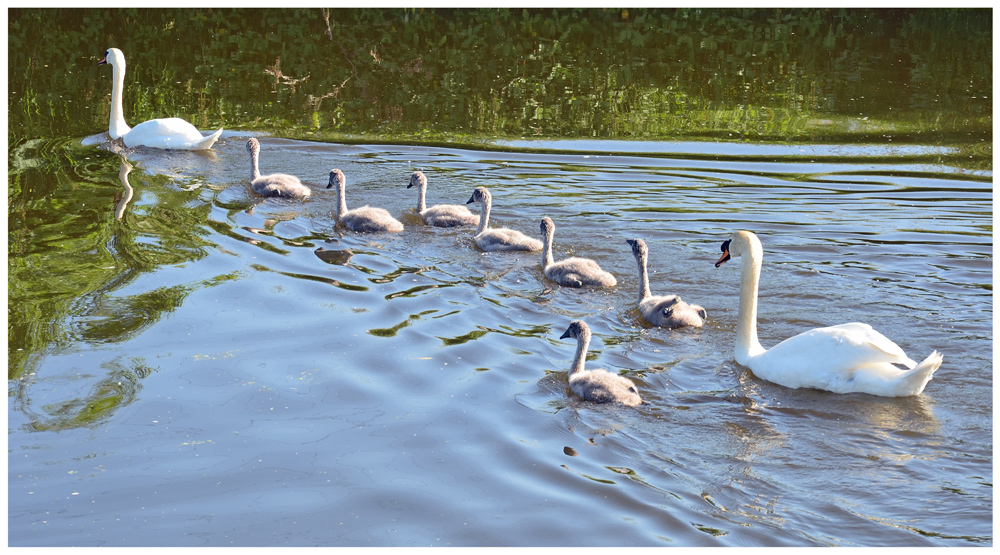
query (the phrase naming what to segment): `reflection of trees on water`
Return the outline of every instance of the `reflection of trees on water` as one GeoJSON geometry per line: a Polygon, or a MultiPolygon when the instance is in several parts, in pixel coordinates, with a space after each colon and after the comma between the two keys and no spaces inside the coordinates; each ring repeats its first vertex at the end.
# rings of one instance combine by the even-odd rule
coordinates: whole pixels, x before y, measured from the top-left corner
{"type": "Polygon", "coordinates": [[[76,384],[93,383],[87,392],[66,388],[68,398],[33,408],[33,386],[59,377],[35,375],[45,358],[76,351],[80,345],[113,345],[127,342],[180,306],[190,293],[218,282],[215,278],[123,294],[139,278],[162,267],[194,261],[204,257],[210,244],[205,240],[209,206],[190,202],[191,194],[176,187],[166,177],[142,174],[143,205],[134,204],[132,165],[122,157],[94,163],[92,150],[78,151],[69,149],[22,152],[25,162],[15,177],[24,192],[11,200],[9,230],[13,239],[9,246],[8,375],[15,404],[27,414],[34,429],[60,429],[87,425],[101,420],[133,400],[150,370],[142,360],[103,363],[98,371],[80,371],[76,384]],[[34,182],[59,184],[36,196],[34,182]],[[99,199],[116,199],[112,209],[99,199]],[[42,158],[37,164],[31,156],[42,158]]]}
{"type": "Polygon", "coordinates": [[[131,80],[126,110],[136,121],[167,115],[185,117],[199,127],[260,127],[294,135],[308,132],[339,139],[363,133],[407,139],[534,136],[562,138],[747,138],[824,140],[910,138],[965,142],[992,137],[992,20],[990,10],[862,9],[506,9],[495,10],[389,9],[13,10],[10,16],[11,67],[40,67],[43,59],[51,70],[11,79],[13,120],[51,105],[53,117],[83,134],[106,127],[108,83],[95,64],[81,64],[80,51],[98,56],[107,45],[93,46],[123,28],[134,30],[116,44],[129,55],[131,80]],[[69,112],[58,100],[69,93],[95,109],[83,115],[69,112]],[[70,71],[79,77],[69,82],[61,77],[70,71]]]}
{"type": "MultiPolygon", "coordinates": [[[[99,371],[80,371],[76,379],[93,374],[102,376],[84,393],[79,396],[37,406],[30,395],[35,376],[28,376],[16,381],[12,390],[13,406],[28,416],[29,420],[27,427],[29,431],[58,431],[82,427],[90,427],[100,424],[112,416],[118,408],[128,405],[136,399],[142,386],[142,380],[158,369],[147,366],[143,358],[137,357],[125,363],[119,359],[102,364],[99,371]]],[[[60,376],[45,379],[58,379],[60,376]]],[[[61,388],[65,391],[73,388],[61,388]]]]}

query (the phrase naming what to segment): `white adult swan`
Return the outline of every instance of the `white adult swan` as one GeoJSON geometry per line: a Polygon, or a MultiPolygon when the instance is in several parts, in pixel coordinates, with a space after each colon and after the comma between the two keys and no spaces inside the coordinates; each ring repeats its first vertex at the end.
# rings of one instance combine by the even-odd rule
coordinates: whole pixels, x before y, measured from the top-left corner
{"type": "Polygon", "coordinates": [[[651,324],[662,327],[675,328],[686,326],[701,327],[707,317],[707,312],[702,306],[685,303],[679,295],[652,296],[650,291],[647,268],[648,248],[642,239],[627,239],[626,242],[631,246],[633,254],[638,264],[640,276],[640,283],[638,301],[638,308],[643,317],[651,324]]]}
{"type": "Polygon", "coordinates": [[[479,217],[469,211],[467,207],[462,205],[440,204],[427,208],[425,202],[427,183],[426,176],[420,171],[412,172],[407,189],[417,186],[419,190],[417,212],[428,225],[439,227],[449,227],[469,225],[475,225],[479,223],[479,217]]]}
{"type": "Polygon", "coordinates": [[[114,139],[122,139],[127,148],[142,146],[165,149],[186,150],[203,150],[211,148],[222,133],[222,128],[208,136],[204,136],[191,124],[181,118],[171,118],[155,119],[144,122],[132,128],[125,122],[122,106],[122,94],[126,64],[124,56],[118,48],[111,48],[106,51],[105,56],[97,65],[110,64],[113,69],[113,83],[109,129],[109,135],[114,139]]]}
{"type": "Polygon", "coordinates": [[[552,246],[554,235],[554,223],[550,218],[545,217],[541,220],[540,227],[543,238],[542,268],[546,277],[564,286],[579,287],[586,285],[605,287],[615,286],[618,282],[613,275],[603,270],[594,260],[576,257],[567,258],[558,262],[554,262],[552,251],[552,246]]]}
{"type": "Polygon", "coordinates": [[[527,236],[519,231],[506,228],[488,229],[488,225],[492,201],[490,192],[484,187],[477,187],[466,205],[478,201],[481,205],[481,215],[475,238],[477,245],[484,251],[537,251],[542,249],[543,245],[541,241],[527,236]]]}
{"type": "Polygon", "coordinates": [[[268,197],[301,198],[311,196],[311,190],[300,182],[299,178],[291,175],[278,173],[261,176],[258,166],[258,160],[260,149],[259,141],[255,138],[250,138],[246,145],[251,161],[251,174],[250,183],[253,190],[260,195],[268,197]]]}
{"type": "Polygon", "coordinates": [[[385,209],[372,207],[366,205],[349,211],[347,210],[345,197],[346,179],[341,169],[334,169],[330,171],[328,188],[335,188],[337,199],[337,218],[344,227],[357,232],[382,232],[387,231],[398,232],[403,230],[403,224],[391,216],[385,209]]]}
{"type": "Polygon", "coordinates": [[[736,231],[721,245],[722,255],[716,264],[717,268],[732,257],[743,257],[741,272],[737,332],[734,357],[738,363],[751,369],[758,377],[791,388],[813,388],[839,393],[859,392],[888,397],[902,397],[920,394],[944,358],[935,350],[920,364],[909,358],[900,347],[867,324],[853,323],[814,329],[787,339],[766,351],[758,341],[756,326],[758,288],[763,253],[760,241],[752,232],[736,231]],[[905,366],[907,370],[899,369],[896,364],[905,366]]]}
{"type": "Polygon", "coordinates": [[[611,402],[617,402],[630,406],[641,405],[642,401],[633,383],[625,377],[610,372],[604,369],[584,370],[584,363],[591,336],[591,331],[585,322],[578,320],[570,323],[569,327],[559,339],[570,337],[577,339],[577,348],[568,378],[570,387],[573,392],[586,400],[600,403],[611,402]]]}

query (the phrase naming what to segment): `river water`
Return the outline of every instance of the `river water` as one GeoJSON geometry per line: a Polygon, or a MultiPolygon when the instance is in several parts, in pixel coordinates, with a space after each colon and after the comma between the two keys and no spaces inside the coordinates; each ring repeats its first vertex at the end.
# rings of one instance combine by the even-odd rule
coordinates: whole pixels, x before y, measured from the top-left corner
{"type": "MultiPolygon", "coordinates": [[[[144,546],[301,545],[374,546],[992,546],[992,174],[925,162],[938,147],[867,148],[744,145],[728,156],[714,143],[528,141],[509,151],[320,143],[260,136],[262,171],[295,173],[315,191],[307,201],[256,198],[248,189],[247,133],[228,130],[211,153],[131,151],[125,173],[115,155],[78,141],[23,145],[19,159],[33,160],[32,149],[63,152],[69,178],[22,217],[42,221],[61,210],[59,233],[37,226],[35,243],[72,255],[64,264],[109,276],[83,291],[46,331],[57,339],[10,355],[27,369],[8,383],[8,541],[11,545],[144,546]],[[939,349],[945,361],[921,396],[900,399],[789,389],[760,380],[733,360],[739,273],[736,263],[715,269],[720,244],[737,228],[756,232],[765,247],[758,332],[765,348],[811,327],[858,321],[870,323],[918,360],[939,349]],[[417,168],[428,174],[428,202],[464,204],[477,185],[492,190],[492,222],[536,236],[542,216],[555,220],[555,257],[590,256],[619,279],[613,289],[563,289],[543,277],[538,254],[482,253],[469,230],[427,228],[413,213],[417,192],[405,188],[417,168]],[[631,378],[647,404],[634,408],[593,404],[573,396],[565,381],[576,343],[559,337],[572,319],[584,319],[595,333],[587,366],[607,368],[631,378]],[[677,293],[709,311],[704,328],[669,330],[646,326],[635,308],[639,277],[626,238],[648,243],[653,294],[677,293]],[[405,222],[403,233],[363,235],[337,228],[325,175],[336,166],[347,174],[347,206],[380,205],[405,222]]],[[[30,271],[46,284],[72,279],[41,265],[30,271]]]]}
{"type": "Polygon", "coordinates": [[[469,9],[11,8],[8,14],[8,544],[21,546],[993,546],[993,191],[993,26],[991,9],[469,9]],[[733,361],[739,264],[714,267],[723,241],[737,228],[756,232],[764,250],[758,333],[765,348],[814,326],[869,322],[918,361],[937,349],[945,360],[921,396],[897,399],[790,389],[763,381],[733,361]],[[619,279],[613,289],[566,289],[543,278],[539,254],[482,253],[468,229],[429,229],[413,214],[418,192],[405,188],[414,169],[429,176],[428,202],[464,204],[478,185],[493,192],[493,222],[537,237],[543,216],[555,222],[555,257],[592,257],[619,279]],[[109,151],[111,67],[96,64],[114,46],[128,59],[122,99],[127,122],[179,116],[205,130],[227,130],[211,152],[109,151]],[[587,367],[603,367],[631,379],[647,404],[634,408],[585,403],[566,387],[576,343],[559,338],[575,318],[594,330],[587,367]],[[646,326],[635,307],[639,284],[629,238],[646,240],[653,294],[677,293],[709,312],[703,328],[668,330],[646,326]],[[379,205],[403,221],[401,234],[359,235],[336,226],[327,175],[335,166],[346,172],[348,206],[379,205]],[[261,170],[297,174],[314,190],[306,202],[256,198],[247,188],[249,136],[262,141],[261,170]]]}

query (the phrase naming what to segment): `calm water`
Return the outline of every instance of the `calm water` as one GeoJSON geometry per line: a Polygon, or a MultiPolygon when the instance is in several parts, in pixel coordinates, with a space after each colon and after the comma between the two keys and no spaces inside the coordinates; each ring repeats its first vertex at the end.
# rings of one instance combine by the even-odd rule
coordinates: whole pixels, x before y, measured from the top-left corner
{"type": "Polygon", "coordinates": [[[989,546],[993,545],[992,18],[991,10],[468,10],[12,9],[8,15],[8,543],[17,546],[817,546],[989,546]],[[918,360],[939,349],[945,361],[920,397],[897,399],[787,389],[761,380],[733,361],[739,270],[735,264],[714,268],[720,245],[736,228],[754,231],[765,246],[758,333],[765,348],[811,327],[857,321],[870,323],[918,360]],[[477,185],[491,188],[494,222],[537,236],[542,216],[555,220],[555,257],[588,256],[618,277],[617,288],[562,289],[542,277],[539,254],[481,253],[468,229],[428,229],[413,213],[418,193],[405,187],[417,168],[429,175],[428,203],[465,203],[477,185]],[[226,134],[210,152],[128,151],[123,162],[104,143],[112,73],[96,61],[112,45],[126,54],[125,113],[129,123],[174,115],[226,134]],[[634,409],[581,402],[566,387],[576,343],[558,338],[573,319],[584,319],[595,333],[587,366],[614,370],[633,380],[647,404],[634,409]],[[646,326],[634,308],[639,278],[626,238],[649,244],[652,292],[679,294],[709,311],[703,329],[665,330],[646,326]],[[359,235],[336,228],[326,174],[335,166],[347,173],[347,206],[384,206],[405,223],[402,234],[359,235]],[[261,200],[248,192],[246,139],[260,136],[262,171],[295,173],[315,190],[308,201],[261,200]]]}
{"type": "Polygon", "coordinates": [[[24,545],[991,545],[992,541],[992,289],[991,182],[950,168],[887,162],[774,163],[576,154],[499,153],[414,147],[332,145],[263,137],[265,171],[295,171],[316,189],[309,201],[256,200],[247,192],[245,135],[230,133],[209,154],[132,152],[132,198],[117,221],[115,192],[123,191],[115,156],[95,149],[79,183],[54,192],[52,206],[85,187],[88,201],[66,209],[109,225],[110,235],[80,262],[107,265],[119,278],[83,294],[55,332],[64,339],[28,356],[29,372],[9,383],[9,543],[24,545]],[[766,347],[811,326],[869,321],[918,359],[938,348],[946,360],[922,396],[898,399],[786,389],[760,380],[732,361],[738,281],[736,267],[713,268],[720,242],[738,228],[755,230],[766,248],[759,332],[766,347]],[[479,252],[468,230],[427,228],[411,214],[417,195],[405,187],[414,168],[429,174],[429,201],[463,203],[478,184],[493,190],[496,222],[536,235],[541,216],[556,220],[556,256],[590,255],[620,279],[613,290],[565,290],[542,278],[538,255],[479,252]],[[611,368],[634,379],[648,404],[634,410],[581,402],[568,391],[565,373],[576,345],[558,337],[578,317],[595,330],[589,366],[611,368]],[[664,330],[643,325],[634,307],[638,275],[625,238],[642,237],[650,245],[653,292],[675,292],[708,308],[704,329],[664,330]],[[338,166],[348,175],[348,205],[381,205],[402,218],[407,230],[397,235],[360,235],[335,229],[324,173],[338,166]],[[176,261],[149,269],[123,252],[176,253],[176,261]],[[163,228],[151,220],[167,217],[180,225],[163,228]],[[322,259],[317,249],[353,254],[322,259]]]}

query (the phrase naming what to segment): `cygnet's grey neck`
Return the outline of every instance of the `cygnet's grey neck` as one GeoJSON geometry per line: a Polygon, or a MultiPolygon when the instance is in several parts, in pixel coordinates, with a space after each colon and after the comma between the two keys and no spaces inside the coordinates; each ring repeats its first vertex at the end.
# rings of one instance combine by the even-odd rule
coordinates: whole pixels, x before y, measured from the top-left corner
{"type": "Polygon", "coordinates": [[[411,176],[410,183],[408,187],[409,188],[417,186],[419,191],[418,200],[417,212],[422,214],[426,209],[426,200],[425,202],[427,184],[426,179],[420,172],[414,172],[411,176]]]}
{"type": "Polygon", "coordinates": [[[479,235],[483,233],[488,227],[488,223],[490,215],[491,205],[491,197],[488,193],[479,195],[478,201],[480,202],[481,206],[480,222],[476,234],[479,235]]]}
{"type": "Polygon", "coordinates": [[[417,209],[418,213],[422,212],[426,210],[426,203],[425,199],[426,195],[426,184],[422,182],[419,188],[418,206],[417,209]]]}
{"type": "Polygon", "coordinates": [[[337,215],[338,219],[342,218],[347,211],[345,194],[346,190],[346,179],[342,171],[334,169],[330,173],[328,188],[334,188],[337,199],[337,215]]]}
{"type": "Polygon", "coordinates": [[[591,334],[590,330],[585,328],[580,330],[577,336],[578,343],[573,362],[570,369],[569,375],[571,376],[576,373],[584,371],[586,355],[591,338],[591,334]]]}
{"type": "Polygon", "coordinates": [[[252,182],[258,179],[260,176],[258,161],[259,153],[258,149],[252,148],[250,149],[251,167],[251,176],[250,181],[252,182]]]}
{"type": "Polygon", "coordinates": [[[641,252],[637,258],[640,274],[640,285],[638,301],[640,302],[651,295],[649,284],[647,265],[647,255],[641,252]]]}
{"type": "Polygon", "coordinates": [[[552,245],[554,237],[554,227],[546,226],[543,232],[543,243],[542,266],[544,269],[554,264],[554,258],[552,252],[552,245]]]}

